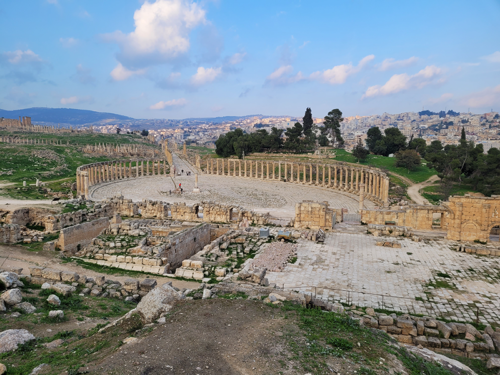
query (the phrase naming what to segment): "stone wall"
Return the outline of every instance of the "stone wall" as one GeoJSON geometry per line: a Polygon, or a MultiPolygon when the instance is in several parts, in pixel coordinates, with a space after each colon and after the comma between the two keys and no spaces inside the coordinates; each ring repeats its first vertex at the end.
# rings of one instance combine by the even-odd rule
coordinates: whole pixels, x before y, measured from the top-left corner
{"type": "Polygon", "coordinates": [[[447,232],[446,238],[450,240],[490,242],[490,233],[496,234],[497,230],[493,228],[500,225],[500,196],[480,197],[466,195],[464,196],[454,196],[440,206],[424,205],[413,205],[397,210],[362,210],[362,222],[368,224],[384,225],[388,224],[406,227],[416,230],[438,230],[447,232]]]}
{"type": "Polygon", "coordinates": [[[92,221],[72,226],[61,230],[61,233],[58,242],[58,246],[62,251],[74,253],[91,243],[93,238],[96,237],[109,226],[109,218],[102,218],[92,221]]]}
{"type": "MultiPolygon", "coordinates": [[[[329,207],[328,202],[322,202],[322,203],[310,201],[305,201],[296,204],[295,213],[294,227],[298,229],[308,228],[317,230],[320,229],[332,229],[335,223],[333,221],[333,215],[338,211],[329,207]]],[[[337,215],[341,215],[341,211],[340,214],[338,212],[337,215]]]]}
{"type": "Polygon", "coordinates": [[[119,156],[124,157],[137,157],[144,158],[148,157],[155,158],[161,156],[161,150],[157,148],[150,146],[126,144],[123,145],[119,144],[96,144],[94,145],[87,145],[82,147],[81,151],[88,154],[115,157],[119,156]]]}
{"type": "Polygon", "coordinates": [[[0,128],[15,129],[15,130],[20,129],[28,129],[32,126],[31,121],[31,117],[27,117],[25,116],[21,117],[20,115],[19,119],[12,119],[0,118],[0,128]]]}
{"type": "Polygon", "coordinates": [[[21,229],[19,225],[15,224],[0,224],[0,243],[16,243],[22,240],[23,238],[21,234],[21,229]]]}
{"type": "Polygon", "coordinates": [[[170,247],[165,250],[161,257],[166,257],[171,269],[181,267],[182,261],[192,256],[203,249],[206,245],[210,243],[211,226],[208,224],[202,224],[192,228],[186,229],[175,234],[170,239],[170,247]]]}
{"type": "Polygon", "coordinates": [[[333,162],[328,164],[284,162],[279,161],[259,160],[221,159],[209,158],[201,167],[202,172],[210,174],[259,179],[274,180],[293,183],[297,183],[314,186],[319,186],[361,195],[379,205],[388,206],[389,177],[379,169],[341,162],[333,162]]]}

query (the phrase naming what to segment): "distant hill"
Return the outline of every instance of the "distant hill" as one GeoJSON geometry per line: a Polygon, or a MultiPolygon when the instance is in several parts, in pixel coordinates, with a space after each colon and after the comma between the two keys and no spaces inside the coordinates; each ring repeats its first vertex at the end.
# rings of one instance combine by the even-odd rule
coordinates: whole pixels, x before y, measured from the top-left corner
{"type": "Polygon", "coordinates": [[[33,123],[42,122],[55,123],[75,125],[79,125],[98,122],[108,120],[132,120],[131,117],[110,113],[98,112],[87,110],[64,108],[54,108],[37,107],[33,108],[29,108],[9,111],[0,109],[0,117],[17,119],[20,116],[26,116],[31,117],[33,123]]]}
{"type": "Polygon", "coordinates": [[[256,115],[236,116],[228,116],[216,117],[208,118],[210,117],[202,118],[187,118],[183,120],[192,121],[199,121],[204,122],[221,123],[231,121],[235,121],[235,120],[247,118],[252,117],[263,117],[265,116],[258,114],[260,115],[256,115]]]}

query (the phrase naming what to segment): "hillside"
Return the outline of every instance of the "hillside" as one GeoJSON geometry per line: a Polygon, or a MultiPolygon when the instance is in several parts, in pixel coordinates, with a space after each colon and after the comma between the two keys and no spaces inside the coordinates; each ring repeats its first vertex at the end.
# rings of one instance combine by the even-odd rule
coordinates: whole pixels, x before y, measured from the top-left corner
{"type": "Polygon", "coordinates": [[[9,111],[0,109],[0,117],[17,119],[20,116],[26,116],[31,117],[33,122],[44,122],[76,125],[80,125],[108,120],[131,120],[132,118],[126,116],[110,113],[100,112],[85,110],[66,108],[52,108],[37,107],[33,108],[29,108],[9,111]]]}

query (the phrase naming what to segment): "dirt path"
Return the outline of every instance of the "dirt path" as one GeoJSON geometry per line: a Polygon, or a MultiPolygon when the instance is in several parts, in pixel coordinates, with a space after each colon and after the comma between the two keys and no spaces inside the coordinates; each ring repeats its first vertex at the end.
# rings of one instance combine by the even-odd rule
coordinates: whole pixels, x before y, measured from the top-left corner
{"type": "Polygon", "coordinates": [[[409,186],[407,192],[409,197],[417,204],[424,205],[428,205],[430,204],[428,200],[423,197],[420,193],[420,189],[421,190],[426,187],[432,185],[437,181],[439,180],[439,176],[435,175],[433,176],[432,176],[428,179],[427,180],[420,183],[409,186]]]}
{"type": "MultiPolygon", "coordinates": [[[[124,282],[130,276],[109,275],[84,268],[74,263],[63,263],[61,259],[56,256],[60,253],[41,250],[38,252],[30,251],[19,245],[0,245],[0,269],[9,270],[23,268],[22,274],[29,275],[29,267],[36,266],[40,266],[47,267],[63,271],[75,272],[81,275],[85,275],[89,277],[104,276],[108,279],[124,282]]],[[[159,285],[172,281],[173,285],[178,288],[184,288],[193,289],[198,287],[200,283],[178,280],[161,276],[156,277],[149,275],[149,277],[156,279],[159,285]]],[[[140,279],[147,278],[145,275],[140,279]]]]}

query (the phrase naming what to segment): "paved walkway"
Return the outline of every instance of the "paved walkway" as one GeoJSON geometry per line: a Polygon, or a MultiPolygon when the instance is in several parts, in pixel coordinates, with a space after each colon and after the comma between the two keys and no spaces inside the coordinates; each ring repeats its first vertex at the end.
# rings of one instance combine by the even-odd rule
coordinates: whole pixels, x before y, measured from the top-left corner
{"type": "Polygon", "coordinates": [[[266,276],[270,282],[289,289],[310,291],[329,299],[369,307],[439,316],[458,321],[475,321],[476,306],[480,311],[480,319],[484,322],[500,322],[500,259],[496,257],[481,257],[454,251],[449,248],[454,244],[450,241],[414,242],[408,239],[387,239],[401,243],[400,249],[377,246],[374,244],[382,239],[364,234],[328,233],[323,245],[305,240],[298,240],[297,260],[296,264],[288,265],[284,272],[268,272],[266,276]],[[437,277],[438,272],[450,277],[437,277]]]}
{"type": "MultiPolygon", "coordinates": [[[[191,205],[203,201],[214,201],[221,204],[234,205],[260,212],[270,212],[274,217],[289,218],[295,217],[295,204],[304,200],[322,201],[328,201],[332,208],[346,208],[351,213],[356,213],[359,207],[358,197],[356,195],[325,188],[270,180],[262,180],[239,177],[199,174],[199,183],[200,193],[193,193],[195,169],[174,154],[174,164],[178,171],[185,171],[179,176],[152,176],[135,179],[125,180],[102,184],[93,187],[91,191],[91,199],[100,200],[121,194],[126,198],[138,201],[145,199],[161,200],[169,202],[184,202],[191,205]],[[168,194],[170,190],[174,190],[180,184],[184,191],[182,196],[168,194]],[[187,170],[192,171],[190,176],[185,175],[187,170]]],[[[365,200],[365,207],[371,208],[375,206],[371,201],[365,200]]]]}

